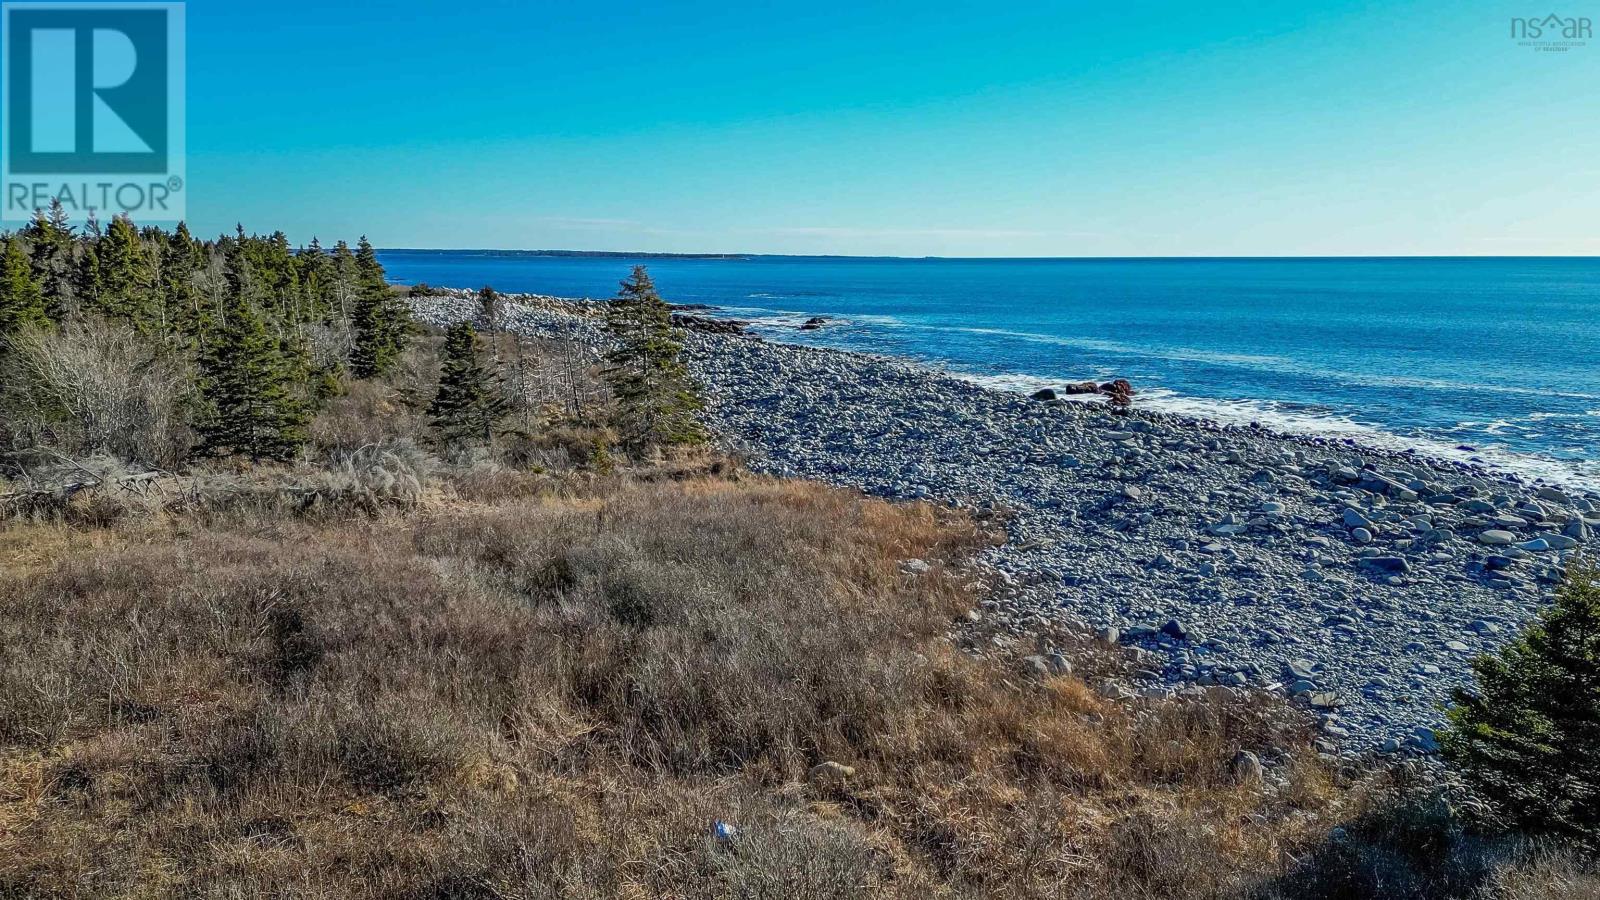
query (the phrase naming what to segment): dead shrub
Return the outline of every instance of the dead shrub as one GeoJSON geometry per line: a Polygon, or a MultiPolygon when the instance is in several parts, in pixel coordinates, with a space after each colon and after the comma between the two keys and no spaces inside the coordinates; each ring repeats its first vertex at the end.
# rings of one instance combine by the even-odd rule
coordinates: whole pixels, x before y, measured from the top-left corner
{"type": "Polygon", "coordinates": [[[12,454],[11,461],[27,471],[27,476],[7,485],[0,485],[0,522],[63,522],[82,528],[105,528],[123,520],[147,517],[162,509],[176,480],[164,472],[134,470],[121,460],[104,456],[76,460],[51,452],[35,452],[12,454]]]}
{"type": "Polygon", "coordinates": [[[311,447],[325,454],[354,453],[363,447],[395,444],[405,442],[418,444],[426,438],[426,420],[416,398],[406,394],[394,384],[383,380],[359,380],[349,382],[342,393],[329,399],[322,411],[310,421],[308,430],[311,447]]]}
{"type": "Polygon", "coordinates": [[[96,320],[74,320],[53,331],[25,331],[10,338],[0,361],[0,428],[12,448],[47,446],[69,456],[86,457],[98,454],[168,468],[183,460],[194,440],[183,412],[193,393],[193,374],[182,356],[164,351],[127,326],[96,320]]]}

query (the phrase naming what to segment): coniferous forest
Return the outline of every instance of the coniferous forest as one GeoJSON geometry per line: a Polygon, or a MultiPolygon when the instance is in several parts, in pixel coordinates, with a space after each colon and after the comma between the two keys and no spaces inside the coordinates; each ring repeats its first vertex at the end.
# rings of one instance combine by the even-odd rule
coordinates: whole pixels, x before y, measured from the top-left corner
{"type": "Polygon", "coordinates": [[[7,377],[4,388],[5,432],[13,450],[44,445],[69,454],[104,453],[151,465],[172,465],[196,456],[243,456],[256,460],[293,458],[307,440],[307,423],[350,379],[379,377],[391,372],[413,331],[404,297],[390,290],[370,243],[292,246],[281,232],[264,237],[239,231],[210,240],[196,239],[182,223],[173,231],[138,226],[123,216],[74,230],[58,206],[6,238],[0,273],[0,348],[7,377]],[[100,378],[102,391],[73,383],[100,378]]]}

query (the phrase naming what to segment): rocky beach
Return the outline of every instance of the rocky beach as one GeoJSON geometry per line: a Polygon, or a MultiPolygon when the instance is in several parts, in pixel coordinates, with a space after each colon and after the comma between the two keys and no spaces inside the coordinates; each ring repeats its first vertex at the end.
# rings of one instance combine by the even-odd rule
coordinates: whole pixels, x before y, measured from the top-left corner
{"type": "MultiPolygon", "coordinates": [[[[1315,711],[1325,752],[1430,752],[1449,692],[1471,683],[1470,660],[1499,646],[1547,601],[1564,565],[1600,529],[1600,498],[1465,463],[1163,413],[1108,404],[997,391],[905,360],[784,344],[688,321],[686,360],[706,390],[708,422],[757,471],[853,486],[875,495],[950,503],[1005,522],[1010,540],[987,554],[999,585],[980,616],[1023,641],[1045,624],[1073,626],[1137,655],[1138,677],[1101,686],[1108,695],[1134,698],[1209,686],[1285,693],[1315,711]]],[[[501,326],[525,334],[605,342],[593,303],[518,295],[507,307],[501,326]]],[[[417,319],[439,326],[478,314],[469,293],[413,299],[417,319]]]]}

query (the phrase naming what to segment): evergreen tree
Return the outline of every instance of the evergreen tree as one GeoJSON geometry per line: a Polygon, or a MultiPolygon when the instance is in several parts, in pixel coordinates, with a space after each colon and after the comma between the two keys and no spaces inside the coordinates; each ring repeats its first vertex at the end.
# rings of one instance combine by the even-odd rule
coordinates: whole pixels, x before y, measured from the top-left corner
{"type": "Polygon", "coordinates": [[[607,326],[619,344],[609,356],[610,366],[605,373],[616,400],[619,430],[626,444],[637,450],[648,446],[701,443],[706,435],[695,415],[704,405],[679,356],[682,347],[680,332],[672,326],[670,309],[660,297],[643,266],[636,266],[628,279],[622,282],[618,297],[607,306],[607,326]]]}
{"type": "Polygon", "coordinates": [[[26,327],[44,327],[51,324],[46,312],[46,303],[38,284],[32,279],[30,260],[20,237],[14,236],[5,242],[4,254],[0,259],[0,341],[26,327]]]}
{"type": "Polygon", "coordinates": [[[495,426],[505,414],[506,404],[497,381],[479,360],[480,347],[475,331],[470,323],[462,322],[449,328],[442,352],[440,385],[428,411],[432,425],[438,430],[444,444],[453,445],[480,440],[486,443],[492,439],[495,426]]]}
{"type": "Polygon", "coordinates": [[[299,282],[308,306],[308,318],[312,321],[323,321],[329,317],[331,309],[336,306],[330,295],[329,260],[318,239],[314,236],[309,245],[301,249],[295,256],[299,282]]]}
{"type": "Polygon", "coordinates": [[[203,334],[210,320],[194,282],[202,260],[201,250],[193,239],[185,223],[180,222],[172,236],[163,245],[160,266],[159,297],[163,308],[162,317],[169,331],[180,339],[181,343],[192,346],[202,346],[203,334]]]}
{"type": "Polygon", "coordinates": [[[67,317],[74,309],[72,285],[74,275],[73,256],[74,238],[65,210],[58,199],[53,199],[49,213],[39,210],[25,231],[30,247],[32,276],[44,295],[47,311],[51,318],[58,321],[67,317]]]}
{"type": "MultiPolygon", "coordinates": [[[[256,267],[251,263],[248,245],[238,241],[227,241],[220,249],[224,262],[223,273],[230,299],[238,299],[246,305],[259,310],[265,306],[265,294],[256,275],[256,267]]],[[[231,305],[226,309],[231,310],[231,305]]]]}
{"type": "Polygon", "coordinates": [[[217,455],[240,454],[256,459],[291,460],[306,441],[306,410],[294,394],[291,376],[278,344],[269,333],[259,311],[242,292],[230,291],[224,323],[217,329],[207,353],[202,358],[202,390],[208,413],[200,428],[203,451],[217,455]]]}
{"type": "Polygon", "coordinates": [[[77,262],[73,269],[72,292],[78,306],[84,310],[99,310],[104,281],[102,276],[98,252],[96,248],[97,238],[85,232],[80,247],[77,262]]]}
{"type": "Polygon", "coordinates": [[[254,242],[260,244],[258,268],[278,318],[288,324],[298,324],[310,320],[302,297],[299,272],[285,234],[281,231],[276,231],[264,242],[254,242]]]}
{"type": "Polygon", "coordinates": [[[1441,736],[1442,752],[1513,823],[1529,831],[1562,834],[1600,846],[1600,582],[1595,569],[1587,564],[1571,569],[1552,606],[1497,655],[1480,657],[1474,664],[1478,691],[1455,691],[1449,727],[1441,736]]]}
{"type": "Polygon", "coordinates": [[[357,286],[355,258],[346,241],[341,240],[336,243],[328,269],[329,273],[329,297],[330,307],[337,309],[341,318],[348,319],[352,317],[352,310],[357,292],[357,286]]]}
{"type": "Polygon", "coordinates": [[[357,296],[352,318],[355,334],[355,341],[351,359],[353,373],[359,378],[369,378],[388,373],[398,358],[411,327],[409,309],[404,300],[389,289],[384,272],[370,243],[362,236],[355,258],[357,296]]]}
{"type": "Polygon", "coordinates": [[[480,289],[477,295],[480,316],[491,335],[497,334],[504,311],[504,298],[490,286],[486,285],[480,289]]]}
{"type": "Polygon", "coordinates": [[[376,295],[381,294],[387,297],[389,293],[386,275],[376,256],[375,250],[365,235],[359,237],[355,259],[358,288],[362,293],[376,295]]]}
{"type": "Polygon", "coordinates": [[[153,269],[149,256],[134,224],[125,214],[114,217],[97,250],[103,286],[98,295],[97,308],[109,317],[126,319],[142,330],[150,331],[159,324],[160,314],[153,289],[153,269]]]}

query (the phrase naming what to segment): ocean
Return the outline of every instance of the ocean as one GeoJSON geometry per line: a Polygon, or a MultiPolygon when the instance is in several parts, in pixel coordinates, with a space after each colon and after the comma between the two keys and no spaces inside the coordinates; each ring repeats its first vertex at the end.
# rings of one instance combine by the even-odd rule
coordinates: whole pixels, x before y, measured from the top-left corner
{"type": "Polygon", "coordinates": [[[645,264],[668,301],[716,306],[709,314],[748,320],[768,339],[909,357],[995,387],[1026,391],[1067,381],[1121,377],[1134,383],[1138,404],[1226,421],[1329,436],[1456,459],[1474,459],[1534,477],[1600,489],[1600,258],[1020,259],[919,259],[755,256],[731,258],[559,256],[477,251],[387,250],[378,255],[394,281],[574,297],[609,298],[634,264],[645,264]],[[802,332],[797,326],[812,315],[830,318],[826,328],[802,332]]]}

